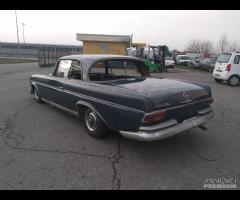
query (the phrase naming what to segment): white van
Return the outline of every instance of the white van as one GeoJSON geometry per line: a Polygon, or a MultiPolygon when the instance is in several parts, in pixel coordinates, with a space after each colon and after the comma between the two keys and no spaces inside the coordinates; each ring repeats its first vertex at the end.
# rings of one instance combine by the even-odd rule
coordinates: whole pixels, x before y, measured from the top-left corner
{"type": "Polygon", "coordinates": [[[213,76],[216,81],[218,82],[227,81],[229,85],[233,86],[237,86],[239,84],[240,80],[240,62],[239,64],[240,58],[240,52],[234,52],[230,53],[224,53],[222,54],[217,58],[213,72],[213,76]]]}
{"type": "Polygon", "coordinates": [[[190,61],[190,60],[189,56],[185,55],[177,55],[176,60],[176,64],[179,65],[188,65],[190,61]]]}

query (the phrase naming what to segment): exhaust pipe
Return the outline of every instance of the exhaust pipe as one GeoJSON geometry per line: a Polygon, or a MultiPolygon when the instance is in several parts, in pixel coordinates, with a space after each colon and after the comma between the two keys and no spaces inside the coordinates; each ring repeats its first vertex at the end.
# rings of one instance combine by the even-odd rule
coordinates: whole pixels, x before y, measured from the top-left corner
{"type": "Polygon", "coordinates": [[[207,131],[207,127],[203,125],[201,125],[197,127],[199,127],[199,128],[205,131],[207,131]]]}

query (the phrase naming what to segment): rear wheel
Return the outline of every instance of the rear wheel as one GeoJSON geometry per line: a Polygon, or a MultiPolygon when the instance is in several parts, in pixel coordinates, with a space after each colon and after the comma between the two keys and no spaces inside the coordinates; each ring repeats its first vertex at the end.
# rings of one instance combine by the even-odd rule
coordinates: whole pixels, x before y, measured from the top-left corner
{"type": "Polygon", "coordinates": [[[231,86],[237,86],[239,83],[239,77],[235,75],[231,76],[228,80],[228,84],[231,86]]]}
{"type": "Polygon", "coordinates": [[[222,79],[214,78],[216,82],[220,83],[224,81],[222,79]]]}
{"type": "Polygon", "coordinates": [[[98,116],[96,112],[95,112],[91,109],[87,109],[85,113],[84,120],[84,122],[85,128],[90,136],[98,139],[102,138],[106,136],[109,130],[107,126],[104,123],[98,116]]]}

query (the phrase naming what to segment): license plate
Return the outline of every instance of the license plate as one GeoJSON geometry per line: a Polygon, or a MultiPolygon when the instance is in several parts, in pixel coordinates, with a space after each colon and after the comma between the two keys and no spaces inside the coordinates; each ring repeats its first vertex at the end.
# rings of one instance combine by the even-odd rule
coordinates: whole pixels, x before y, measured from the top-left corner
{"type": "Polygon", "coordinates": [[[220,75],[219,74],[215,74],[215,77],[220,77],[220,75]]]}

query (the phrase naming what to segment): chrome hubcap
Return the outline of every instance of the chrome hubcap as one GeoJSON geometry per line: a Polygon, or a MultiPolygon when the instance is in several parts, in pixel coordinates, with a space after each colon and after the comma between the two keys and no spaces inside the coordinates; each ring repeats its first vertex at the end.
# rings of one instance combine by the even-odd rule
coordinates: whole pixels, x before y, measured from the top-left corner
{"type": "Polygon", "coordinates": [[[35,89],[34,94],[35,97],[38,101],[39,98],[36,90],[35,89]]]}
{"type": "Polygon", "coordinates": [[[232,77],[230,80],[231,85],[237,85],[239,80],[238,79],[237,77],[232,77]]]}
{"type": "Polygon", "coordinates": [[[92,111],[89,111],[86,115],[86,122],[87,128],[91,131],[95,131],[97,127],[97,118],[96,114],[92,111]]]}

